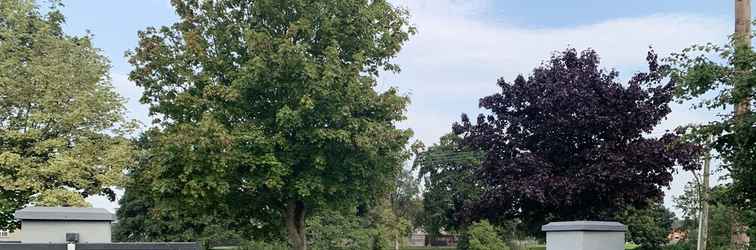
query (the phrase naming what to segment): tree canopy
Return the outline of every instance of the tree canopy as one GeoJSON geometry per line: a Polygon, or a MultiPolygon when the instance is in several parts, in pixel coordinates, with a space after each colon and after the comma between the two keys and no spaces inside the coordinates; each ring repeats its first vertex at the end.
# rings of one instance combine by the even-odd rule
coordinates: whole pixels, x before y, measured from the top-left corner
{"type": "Polygon", "coordinates": [[[285,1],[254,0],[182,1],[171,1],[181,20],[170,26],[148,29],[139,33],[139,46],[128,55],[133,68],[129,78],[145,89],[141,102],[150,104],[150,112],[162,129],[154,138],[154,145],[150,150],[149,178],[152,193],[161,198],[158,203],[171,206],[189,206],[209,213],[224,206],[239,221],[256,221],[262,230],[277,228],[285,222],[294,249],[306,249],[304,222],[307,213],[324,207],[347,206],[361,202],[375,201],[376,194],[388,194],[403,162],[409,156],[405,147],[412,131],[396,128],[394,123],[404,119],[404,113],[409,100],[395,89],[376,90],[376,79],[380,71],[396,72],[400,69],[390,61],[415,30],[407,22],[407,12],[384,1],[344,0],[329,3],[299,0],[285,1]]]}
{"type": "Polygon", "coordinates": [[[475,175],[483,190],[480,201],[468,207],[468,214],[491,218],[521,218],[525,223],[541,225],[550,220],[611,219],[625,207],[644,207],[651,201],[661,199],[663,195],[662,187],[669,186],[677,164],[686,169],[698,167],[696,159],[697,147],[680,142],[676,134],[666,133],[658,137],[647,136],[670,111],[669,104],[673,97],[674,83],[663,83],[662,67],[658,64],[656,54],[650,51],[647,58],[650,72],[635,74],[627,84],[619,83],[617,71],[600,69],[598,54],[594,50],[579,51],[568,49],[555,55],[541,66],[534,69],[530,77],[519,76],[512,82],[498,80],[501,92],[480,99],[480,107],[490,111],[473,121],[463,114],[461,122],[454,124],[454,132],[464,138],[462,145],[485,153],[481,166],[475,175]]]}
{"type": "Polygon", "coordinates": [[[640,246],[636,249],[643,250],[659,250],[669,243],[667,237],[672,230],[675,218],[675,214],[664,206],[661,202],[655,202],[645,209],[629,208],[619,213],[617,219],[627,226],[626,239],[640,246]]]}
{"type": "Polygon", "coordinates": [[[106,195],[111,200],[116,199],[111,187],[120,183],[124,168],[131,163],[131,147],[129,141],[124,137],[134,126],[124,118],[124,101],[114,90],[108,74],[109,63],[99,50],[93,47],[89,36],[77,37],[66,35],[61,28],[65,17],[57,10],[58,2],[53,0],[51,8],[42,14],[32,0],[0,0],[0,229],[14,229],[12,212],[29,204],[52,206],[89,206],[84,198],[93,195],[106,195]]]}
{"type": "Polygon", "coordinates": [[[481,190],[475,185],[476,181],[474,176],[480,163],[481,153],[466,150],[460,145],[462,138],[452,134],[448,134],[440,138],[439,143],[433,145],[423,152],[419,152],[414,164],[414,168],[418,169],[418,173],[424,184],[422,221],[426,231],[432,236],[438,235],[443,231],[455,231],[463,229],[471,221],[466,221],[458,214],[463,210],[464,204],[478,200],[481,190]]]}
{"type": "MultiPolygon", "coordinates": [[[[756,189],[756,114],[751,111],[754,107],[756,67],[756,56],[749,43],[732,42],[725,45],[708,44],[692,46],[672,55],[666,61],[672,66],[669,71],[669,76],[677,82],[675,93],[679,101],[690,100],[698,101],[693,107],[719,111],[718,120],[702,124],[694,124],[689,131],[691,138],[712,138],[711,148],[717,152],[722,160],[722,167],[728,171],[732,181],[730,193],[731,197],[731,204],[735,209],[745,212],[744,220],[750,227],[750,238],[756,238],[756,212],[756,189]],[[737,114],[733,108],[739,104],[746,108],[742,114],[737,114]]],[[[756,244],[751,244],[752,248],[756,248],[756,244]]]]}

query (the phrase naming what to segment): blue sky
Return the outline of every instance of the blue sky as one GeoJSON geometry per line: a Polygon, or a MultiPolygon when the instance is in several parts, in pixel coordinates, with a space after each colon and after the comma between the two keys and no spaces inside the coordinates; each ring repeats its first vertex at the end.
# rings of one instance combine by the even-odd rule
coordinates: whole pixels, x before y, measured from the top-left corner
{"type": "Polygon", "coordinates": [[[529,27],[566,27],[590,24],[620,17],[640,17],[662,13],[693,13],[699,15],[713,16],[717,17],[731,15],[733,7],[731,1],[693,0],[639,0],[623,1],[601,0],[560,0],[554,1],[520,0],[509,0],[505,1],[495,1],[492,8],[488,8],[488,15],[494,19],[529,27]]]}
{"type": "MultiPolygon", "coordinates": [[[[440,136],[450,131],[450,125],[463,113],[474,115],[481,112],[477,107],[477,99],[497,91],[495,83],[498,78],[512,79],[518,74],[526,74],[555,51],[570,47],[581,49],[590,48],[596,49],[602,57],[603,67],[618,69],[624,79],[644,68],[645,53],[650,45],[663,56],[695,43],[724,42],[733,28],[733,1],[691,0],[636,0],[632,1],[570,0],[546,1],[520,0],[499,1],[487,0],[392,0],[397,4],[409,8],[419,32],[405,47],[396,60],[404,70],[399,74],[386,74],[381,77],[379,87],[396,86],[413,100],[408,110],[408,119],[399,125],[415,130],[415,138],[429,145],[437,141],[440,136]]],[[[64,0],[64,13],[67,17],[66,30],[70,34],[83,34],[89,29],[94,35],[94,43],[111,59],[113,84],[128,101],[129,116],[148,125],[147,107],[138,103],[141,90],[128,81],[126,76],[131,69],[124,57],[124,52],[135,47],[137,31],[147,27],[172,24],[177,18],[167,0],[112,0],[108,1],[64,0]]],[[[673,112],[657,129],[656,134],[683,124],[704,122],[712,119],[716,113],[690,109],[689,104],[673,105],[673,112]]],[[[667,206],[672,206],[672,196],[680,194],[683,185],[691,179],[688,173],[677,174],[665,200],[667,206]]],[[[93,205],[111,209],[118,206],[101,198],[93,198],[93,205]]]]}

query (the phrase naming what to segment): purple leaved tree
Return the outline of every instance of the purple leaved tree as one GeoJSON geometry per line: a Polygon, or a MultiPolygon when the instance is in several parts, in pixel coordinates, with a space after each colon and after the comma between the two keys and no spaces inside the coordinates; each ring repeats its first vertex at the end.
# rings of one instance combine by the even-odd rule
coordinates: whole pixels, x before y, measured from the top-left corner
{"type": "Polygon", "coordinates": [[[545,222],[559,220],[612,219],[617,212],[627,207],[642,207],[663,197],[663,188],[670,185],[676,165],[686,169],[697,168],[698,147],[681,142],[675,133],[651,134],[652,130],[671,112],[669,104],[673,97],[674,82],[666,83],[662,72],[667,68],[657,63],[657,56],[652,50],[648,55],[649,72],[635,74],[626,85],[618,81],[618,72],[604,70],[599,67],[599,57],[593,49],[579,52],[574,49],[566,49],[535,69],[529,77],[518,76],[513,82],[498,80],[501,92],[480,99],[480,107],[489,110],[472,122],[464,113],[460,122],[454,124],[454,132],[463,137],[463,145],[486,153],[476,178],[483,191],[480,201],[469,204],[459,215],[473,219],[481,217],[496,220],[519,218],[530,225],[538,226],[545,222]]]}

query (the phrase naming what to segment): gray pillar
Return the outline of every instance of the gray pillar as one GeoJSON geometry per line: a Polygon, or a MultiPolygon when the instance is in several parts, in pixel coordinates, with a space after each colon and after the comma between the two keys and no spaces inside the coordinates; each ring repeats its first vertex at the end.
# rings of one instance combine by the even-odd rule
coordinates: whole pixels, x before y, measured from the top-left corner
{"type": "Polygon", "coordinates": [[[625,234],[626,228],[623,224],[616,222],[592,221],[571,221],[567,222],[553,222],[546,225],[542,226],[542,231],[546,232],[547,250],[623,250],[625,243],[625,234]]]}

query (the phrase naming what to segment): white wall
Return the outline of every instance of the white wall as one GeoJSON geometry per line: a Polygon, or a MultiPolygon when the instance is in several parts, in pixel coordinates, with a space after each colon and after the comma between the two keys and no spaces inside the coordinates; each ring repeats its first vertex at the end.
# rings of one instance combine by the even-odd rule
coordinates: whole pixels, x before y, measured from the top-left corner
{"type": "Polygon", "coordinates": [[[106,221],[36,221],[24,220],[22,223],[22,228],[20,232],[20,240],[24,243],[66,243],[65,233],[79,233],[79,242],[84,243],[111,243],[111,227],[110,222],[106,221]]]}
{"type": "Polygon", "coordinates": [[[10,232],[7,237],[4,237],[0,236],[0,241],[20,241],[20,229],[16,229],[14,232],[10,232]]]}
{"type": "Polygon", "coordinates": [[[624,232],[602,232],[580,231],[557,231],[555,232],[547,232],[547,250],[623,250],[625,242],[624,236],[624,232]]]}

